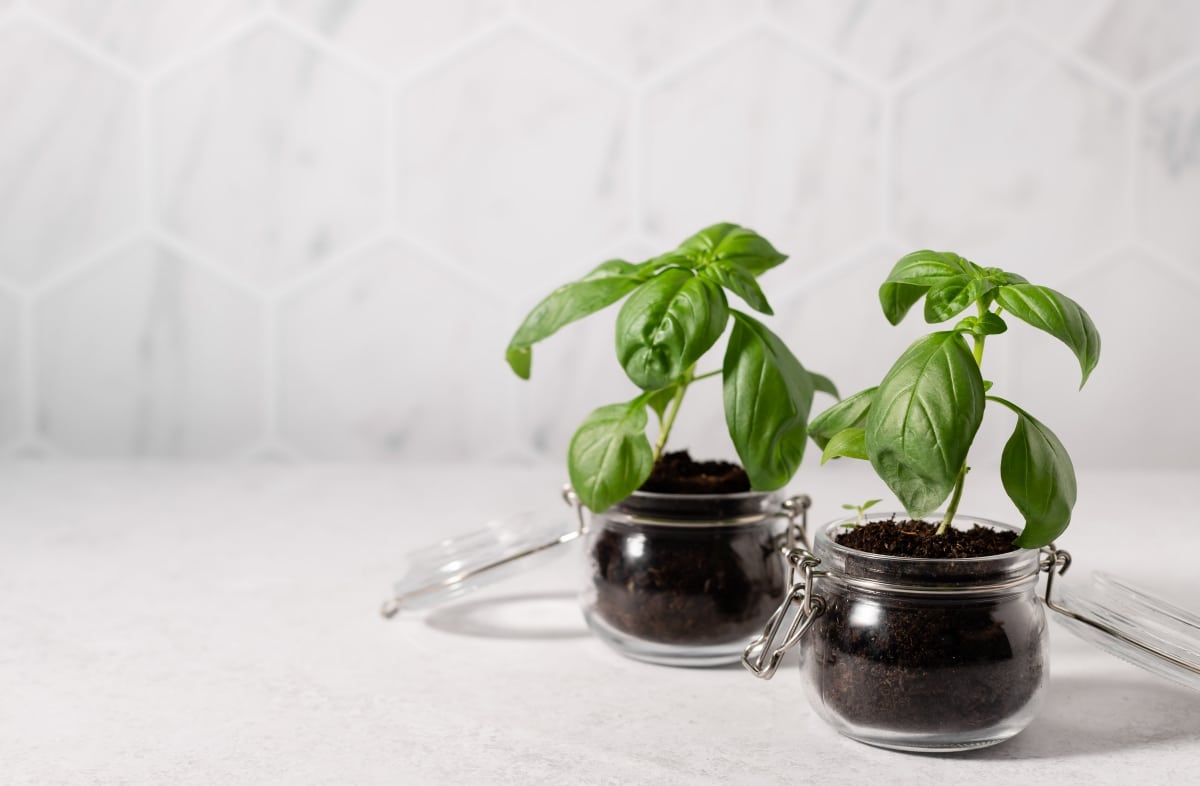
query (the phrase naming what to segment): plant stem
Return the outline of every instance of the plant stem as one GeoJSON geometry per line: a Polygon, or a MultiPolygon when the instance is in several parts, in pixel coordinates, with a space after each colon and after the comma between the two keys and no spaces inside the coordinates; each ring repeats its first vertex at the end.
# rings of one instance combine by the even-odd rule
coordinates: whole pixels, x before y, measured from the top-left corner
{"type": "Polygon", "coordinates": [[[956,481],[955,485],[946,514],[936,531],[936,535],[943,535],[948,529],[957,511],[961,498],[966,476],[971,469],[964,463],[956,481]]]}
{"type": "Polygon", "coordinates": [[[670,405],[663,423],[662,429],[654,449],[653,458],[654,463],[658,462],[662,455],[668,438],[678,413],[688,386],[694,379],[692,375],[694,369],[688,369],[685,374],[670,405]]]}

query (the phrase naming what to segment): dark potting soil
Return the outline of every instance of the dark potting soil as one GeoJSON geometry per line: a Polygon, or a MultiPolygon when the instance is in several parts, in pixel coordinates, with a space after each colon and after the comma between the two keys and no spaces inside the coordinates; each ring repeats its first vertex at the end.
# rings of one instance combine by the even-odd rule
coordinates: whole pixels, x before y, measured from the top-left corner
{"type": "MultiPolygon", "coordinates": [[[[1042,680],[1044,664],[1042,637],[1044,618],[1033,609],[1037,601],[1030,596],[945,598],[904,596],[855,597],[852,591],[831,591],[827,610],[814,624],[811,656],[820,662],[810,673],[822,681],[820,691],[829,710],[860,726],[928,733],[983,730],[1002,722],[1029,702],[1042,680]]],[[[842,545],[870,552],[918,557],[979,556],[1012,551],[1012,534],[981,527],[956,532],[947,543],[935,542],[932,523],[887,521],[870,524],[842,533],[836,540],[842,545]]],[[[977,566],[984,581],[995,567],[977,566]]],[[[955,574],[959,580],[972,570],[969,563],[955,574]]]]}
{"type": "Polygon", "coordinates": [[[664,453],[656,463],[650,476],[643,484],[639,490],[658,493],[699,494],[721,494],[747,492],[752,490],[748,476],[741,466],[727,461],[695,461],[685,449],[684,451],[664,453]]]}
{"type": "MultiPolygon", "coordinates": [[[[693,527],[611,522],[598,535],[591,550],[595,591],[594,613],[617,631],[660,644],[706,646],[747,639],[756,634],[783,597],[785,576],[771,527],[758,524],[693,527]]],[[[752,490],[745,472],[739,465],[720,461],[695,461],[686,451],[664,454],[641,491],[685,495],[738,493],[752,490]]],[[[639,516],[687,521],[718,520],[747,512],[745,505],[754,503],[724,500],[671,501],[630,499],[618,507],[639,516]]]]}
{"type": "Polygon", "coordinates": [[[784,594],[784,568],[769,528],[756,525],[736,525],[698,528],[612,523],[597,538],[592,549],[595,595],[594,612],[615,629],[644,640],[675,645],[713,645],[756,636],[784,594]]]}
{"type": "Polygon", "coordinates": [[[922,558],[957,558],[991,556],[1016,550],[1012,533],[993,529],[976,524],[967,530],[950,528],[942,535],[936,535],[937,525],[929,522],[908,520],[898,521],[894,519],[869,522],[842,532],[836,538],[836,542],[847,547],[875,554],[922,558]]]}

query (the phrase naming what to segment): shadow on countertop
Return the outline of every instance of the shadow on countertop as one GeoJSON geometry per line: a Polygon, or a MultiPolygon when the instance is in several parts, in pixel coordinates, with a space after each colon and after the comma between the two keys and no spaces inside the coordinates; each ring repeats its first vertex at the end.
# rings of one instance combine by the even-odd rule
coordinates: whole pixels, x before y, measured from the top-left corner
{"type": "Polygon", "coordinates": [[[579,611],[577,595],[571,592],[542,592],[500,596],[470,601],[436,609],[425,617],[425,625],[440,631],[465,636],[498,639],[533,640],[559,640],[585,638],[591,635],[579,611]]]}
{"type": "Polygon", "coordinates": [[[955,758],[994,760],[1019,760],[1086,756],[1123,750],[1170,745],[1174,742],[1200,739],[1200,693],[1148,676],[1145,680],[1124,678],[1106,679],[1099,677],[1052,677],[1040,713],[1025,730],[1009,741],[994,747],[953,754],[955,758]]]}

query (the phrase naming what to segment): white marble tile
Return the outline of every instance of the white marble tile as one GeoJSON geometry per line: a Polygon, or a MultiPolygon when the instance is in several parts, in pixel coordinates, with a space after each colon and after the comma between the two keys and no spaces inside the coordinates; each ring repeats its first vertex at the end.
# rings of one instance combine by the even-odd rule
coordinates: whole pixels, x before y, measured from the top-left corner
{"type": "Polygon", "coordinates": [[[672,243],[701,227],[719,221],[731,221],[754,227],[797,263],[825,262],[832,255],[866,243],[880,231],[880,102],[864,88],[795,51],[775,36],[756,34],[727,47],[691,71],[656,88],[645,99],[641,137],[646,226],[657,236],[672,243]]]}
{"type": "Polygon", "coordinates": [[[178,56],[185,55],[266,7],[266,0],[207,0],[201,3],[190,0],[108,0],[102,3],[91,0],[30,0],[31,7],[64,25],[105,51],[137,67],[151,67],[178,56]]]}
{"type": "Polygon", "coordinates": [[[271,26],[241,38],[219,52],[188,66],[158,87],[154,95],[155,189],[157,219],[168,229],[245,278],[266,285],[281,283],[378,232],[384,215],[384,92],[339,62],[271,26]]]}
{"type": "Polygon", "coordinates": [[[1029,22],[1036,30],[1070,47],[1085,57],[1122,78],[1136,82],[1150,78],[1164,70],[1197,57],[1197,41],[1200,36],[1200,5],[1192,0],[1016,0],[1015,9],[1018,17],[1029,22]]]}
{"type": "Polygon", "coordinates": [[[580,255],[589,256],[618,240],[629,226],[628,158],[626,132],[627,98],[621,91],[532,37],[512,31],[488,42],[468,56],[406,88],[399,97],[398,176],[400,225],[409,233],[449,253],[480,276],[516,296],[543,287],[546,280],[559,278],[580,255]]]}
{"type": "Polygon", "coordinates": [[[755,10],[752,4],[741,0],[614,0],[602,3],[564,3],[553,0],[520,0],[517,7],[520,14],[550,31],[589,56],[631,75],[641,76],[689,55],[720,39],[727,30],[746,20],[755,10]]]}
{"type": "Polygon", "coordinates": [[[135,87],[31,25],[19,23],[0,30],[0,106],[4,107],[4,120],[0,125],[0,268],[0,275],[23,284],[37,282],[122,235],[137,219],[138,148],[137,107],[135,87]]]}
{"type": "Polygon", "coordinates": [[[796,35],[828,52],[835,54],[882,78],[896,78],[931,62],[1002,21],[1006,13],[1006,0],[911,0],[901,3],[890,0],[867,0],[863,2],[834,3],[823,0],[772,0],[769,6],[773,15],[796,35]]]}
{"type": "Polygon", "coordinates": [[[1100,362],[1080,392],[1080,366],[1070,351],[1053,337],[1008,319],[1020,362],[1011,399],[1045,423],[1062,439],[1077,466],[1200,467],[1196,446],[1200,441],[1200,420],[1191,413],[1192,392],[1200,386],[1200,357],[1191,338],[1193,316],[1200,301],[1200,286],[1192,279],[1184,279],[1139,252],[1125,252],[1108,259],[1103,266],[1061,290],[1082,305],[1092,317],[1102,338],[1100,362]]]}
{"type": "Polygon", "coordinates": [[[1074,276],[1099,255],[1112,249],[1125,232],[1128,185],[1126,171],[1129,125],[1126,106],[1120,98],[1021,38],[1006,36],[912,87],[898,98],[895,122],[894,212],[899,233],[910,245],[957,251],[979,263],[1014,269],[1030,278],[1074,276]]]}
{"type": "Polygon", "coordinates": [[[418,460],[484,458],[512,449],[512,392],[517,382],[503,360],[508,337],[505,304],[495,293],[459,276],[414,249],[395,241],[365,251],[312,281],[283,304],[280,319],[280,410],[284,439],[311,457],[323,459],[381,459],[403,457],[418,460]]]}
{"type": "Polygon", "coordinates": [[[388,73],[401,74],[448,50],[457,42],[488,27],[504,17],[505,3],[501,0],[445,0],[435,3],[387,0],[277,0],[280,9],[344,49],[355,53],[388,73]]]}
{"type": "Polygon", "coordinates": [[[22,352],[23,328],[21,322],[21,303],[10,293],[0,290],[0,446],[7,446],[19,436],[24,419],[25,405],[23,386],[25,381],[22,352]]]}
{"type": "Polygon", "coordinates": [[[1137,211],[1138,227],[1144,237],[1200,272],[1200,105],[1200,65],[1145,98],[1137,132],[1138,168],[1137,211]]]}
{"type": "Polygon", "coordinates": [[[223,457],[256,441],[261,432],[262,317],[259,303],[152,242],[142,240],[85,270],[82,274],[44,295],[36,307],[37,384],[39,395],[37,421],[42,436],[76,456],[110,456],[223,457]]]}

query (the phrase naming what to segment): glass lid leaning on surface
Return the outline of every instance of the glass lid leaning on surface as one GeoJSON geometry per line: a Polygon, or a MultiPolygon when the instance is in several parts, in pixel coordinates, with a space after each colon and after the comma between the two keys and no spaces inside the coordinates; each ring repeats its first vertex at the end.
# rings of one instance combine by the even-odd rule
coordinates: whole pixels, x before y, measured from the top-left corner
{"type": "Polygon", "coordinates": [[[1076,635],[1127,661],[1189,688],[1200,690],[1200,616],[1179,607],[1131,585],[1122,579],[1103,572],[1095,572],[1086,580],[1056,580],[1054,575],[1064,573],[1071,557],[1065,552],[1048,549],[1048,577],[1045,600],[1055,619],[1076,635]]]}
{"type": "Polygon", "coordinates": [[[554,547],[574,540],[582,533],[583,522],[571,491],[564,488],[564,498],[574,509],[528,511],[488,521],[481,528],[408,553],[402,560],[400,576],[393,585],[393,596],[384,602],[381,613],[390,618],[400,611],[429,609],[541,563],[544,559],[562,555],[567,550],[554,547]]]}

